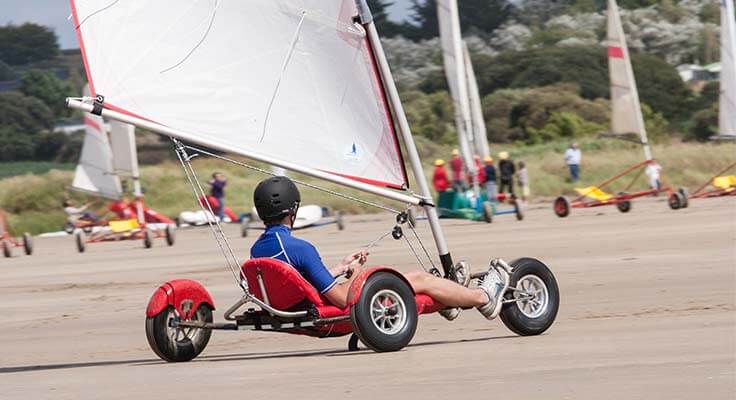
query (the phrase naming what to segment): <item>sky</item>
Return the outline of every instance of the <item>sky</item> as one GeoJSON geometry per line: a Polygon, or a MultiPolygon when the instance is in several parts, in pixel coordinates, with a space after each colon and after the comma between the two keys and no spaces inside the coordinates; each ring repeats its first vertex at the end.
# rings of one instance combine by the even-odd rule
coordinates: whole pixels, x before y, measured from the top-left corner
{"type": "MultiPolygon", "coordinates": [[[[68,0],[0,0],[0,25],[13,24],[21,24],[25,22],[32,22],[53,28],[59,39],[61,49],[79,48],[77,42],[72,25],[69,19],[70,11],[68,0]]],[[[393,0],[394,4],[390,10],[392,19],[400,21],[408,17],[408,8],[411,4],[411,0],[393,0]]]]}

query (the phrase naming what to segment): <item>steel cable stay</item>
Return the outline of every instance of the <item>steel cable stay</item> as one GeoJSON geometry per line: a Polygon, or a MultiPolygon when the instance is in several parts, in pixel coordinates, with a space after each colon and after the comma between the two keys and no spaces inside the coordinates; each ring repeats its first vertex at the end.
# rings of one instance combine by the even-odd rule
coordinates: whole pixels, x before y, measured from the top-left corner
{"type": "MultiPolygon", "coordinates": [[[[403,212],[385,205],[361,199],[317,185],[296,179],[289,178],[297,184],[348,200],[396,214],[397,223],[393,228],[362,248],[364,250],[368,250],[374,247],[385,238],[391,235],[397,240],[404,238],[410,250],[423,270],[431,273],[437,270],[435,263],[412,223],[407,224],[429,262],[432,268],[427,268],[419,253],[412,243],[408,236],[404,235],[401,225],[408,222],[408,208],[403,212]]],[[[172,138],[174,143],[177,155],[196,198],[206,197],[206,193],[199,182],[191,160],[200,154],[205,155],[267,175],[276,176],[276,174],[265,169],[193,146],[185,144],[176,139],[172,138]],[[186,150],[192,150],[194,154],[188,154],[186,150]]],[[[207,220],[210,227],[226,260],[228,266],[232,271],[238,284],[247,291],[247,283],[245,283],[239,270],[241,263],[235,254],[217,218],[210,217],[215,215],[210,203],[199,201],[200,208],[207,214],[207,220]]]]}

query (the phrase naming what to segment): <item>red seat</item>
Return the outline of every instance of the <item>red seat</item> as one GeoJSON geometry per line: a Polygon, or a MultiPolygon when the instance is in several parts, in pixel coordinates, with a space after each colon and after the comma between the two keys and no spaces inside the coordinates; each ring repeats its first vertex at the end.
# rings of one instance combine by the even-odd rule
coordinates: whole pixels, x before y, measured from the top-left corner
{"type": "MultiPolygon", "coordinates": [[[[270,305],[278,310],[290,310],[297,306],[302,305],[306,302],[315,306],[320,316],[324,318],[346,315],[350,310],[333,306],[323,297],[316,290],[295,268],[278,260],[267,258],[256,258],[248,261],[241,266],[248,283],[250,292],[260,300],[265,301],[257,278],[260,273],[270,305]]],[[[419,294],[415,296],[417,307],[417,312],[420,314],[433,313],[446,307],[425,294],[419,294]]]]}

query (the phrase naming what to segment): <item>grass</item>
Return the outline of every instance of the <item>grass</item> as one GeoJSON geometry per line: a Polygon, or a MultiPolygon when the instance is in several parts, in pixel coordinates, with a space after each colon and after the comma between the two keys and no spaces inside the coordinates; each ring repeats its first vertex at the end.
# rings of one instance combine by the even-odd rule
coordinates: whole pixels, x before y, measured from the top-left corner
{"type": "Polygon", "coordinates": [[[44,174],[53,169],[60,170],[73,170],[76,165],[70,163],[44,162],[25,161],[21,162],[4,162],[0,163],[0,179],[20,175],[32,174],[37,175],[44,174]]]}
{"type": "MultiPolygon", "coordinates": [[[[16,233],[25,232],[37,233],[61,229],[65,219],[61,205],[64,199],[70,197],[82,202],[92,201],[92,198],[66,190],[73,178],[72,166],[61,165],[61,169],[51,169],[50,163],[28,163],[25,171],[20,163],[14,163],[15,176],[0,179],[0,204],[10,215],[10,222],[16,233]]],[[[663,166],[665,178],[675,186],[686,186],[693,190],[708,179],[713,174],[734,160],[736,153],[736,143],[681,143],[677,142],[654,146],[653,151],[659,163],[663,166]]],[[[516,161],[525,161],[529,170],[533,199],[542,200],[562,194],[571,194],[574,186],[566,181],[568,174],[562,155],[567,143],[557,142],[534,146],[499,146],[492,149],[493,153],[504,150],[509,151],[516,161]]],[[[157,165],[144,166],[141,172],[147,205],[166,215],[175,216],[184,210],[193,210],[199,208],[179,163],[166,161],[157,165]]],[[[583,152],[583,162],[581,168],[581,187],[596,184],[643,159],[641,149],[634,145],[615,141],[580,141],[583,152]]],[[[263,177],[260,173],[212,159],[197,157],[193,162],[203,186],[213,171],[220,171],[227,175],[226,204],[238,213],[250,211],[252,204],[252,190],[263,177]]],[[[379,210],[310,188],[302,188],[304,202],[336,208],[348,213],[374,212],[379,210]]],[[[436,158],[446,158],[451,150],[450,146],[440,146],[419,138],[416,144],[425,163],[427,176],[431,179],[432,161],[436,158]]],[[[374,197],[320,182],[301,176],[294,177],[354,196],[383,203],[388,202],[374,197]]],[[[635,187],[644,187],[645,181],[642,176],[635,187]]],[[[609,189],[614,192],[624,188],[620,186],[609,189]]],[[[3,164],[3,175],[9,175],[4,169],[7,164],[3,164]]],[[[105,202],[99,202],[101,208],[105,202]]]]}

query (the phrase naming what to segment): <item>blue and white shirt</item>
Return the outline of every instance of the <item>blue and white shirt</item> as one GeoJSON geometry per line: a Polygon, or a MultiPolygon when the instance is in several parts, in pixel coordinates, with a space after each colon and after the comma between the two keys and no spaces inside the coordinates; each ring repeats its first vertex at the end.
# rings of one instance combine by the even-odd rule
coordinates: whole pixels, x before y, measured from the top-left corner
{"type": "Polygon", "coordinates": [[[251,258],[271,258],[280,260],[292,266],[311,284],[322,294],[328,291],[336,284],[336,280],[323,263],[319,254],[313,245],[306,241],[293,237],[289,228],[283,225],[273,225],[268,227],[251,248],[251,258]]]}

